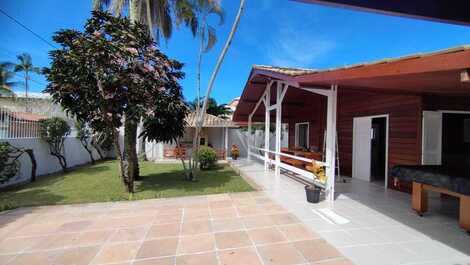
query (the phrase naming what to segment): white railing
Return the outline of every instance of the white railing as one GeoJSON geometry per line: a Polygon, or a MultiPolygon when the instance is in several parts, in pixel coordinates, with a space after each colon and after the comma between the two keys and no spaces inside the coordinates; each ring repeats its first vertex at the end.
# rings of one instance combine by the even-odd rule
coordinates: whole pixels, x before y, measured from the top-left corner
{"type": "Polygon", "coordinates": [[[22,112],[13,112],[9,110],[4,108],[0,108],[0,139],[6,139],[29,138],[35,138],[39,137],[39,122],[35,120],[28,118],[28,116],[31,116],[30,113],[22,112]]]}
{"type": "MultiPolygon", "coordinates": [[[[291,165],[284,163],[281,160],[279,163],[279,167],[285,170],[295,173],[304,179],[312,182],[316,185],[325,188],[325,184],[319,181],[317,176],[311,172],[291,165]]],[[[248,148],[260,151],[265,152],[276,155],[287,157],[301,161],[313,164],[314,162],[323,166],[328,167],[325,162],[315,160],[280,152],[278,152],[262,148],[252,146],[248,148]]],[[[255,152],[251,152],[251,156],[259,159],[265,162],[265,156],[258,154],[255,152]]],[[[269,155],[267,163],[271,164],[276,165],[277,161],[269,158],[269,155]]]]}

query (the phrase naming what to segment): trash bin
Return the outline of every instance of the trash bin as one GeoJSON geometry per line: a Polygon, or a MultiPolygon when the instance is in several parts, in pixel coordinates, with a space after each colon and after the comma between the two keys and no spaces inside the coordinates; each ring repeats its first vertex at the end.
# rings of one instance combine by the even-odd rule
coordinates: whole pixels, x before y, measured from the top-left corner
{"type": "Polygon", "coordinates": [[[320,196],[321,188],[314,186],[305,186],[307,201],[311,203],[318,203],[320,200],[320,196]]]}

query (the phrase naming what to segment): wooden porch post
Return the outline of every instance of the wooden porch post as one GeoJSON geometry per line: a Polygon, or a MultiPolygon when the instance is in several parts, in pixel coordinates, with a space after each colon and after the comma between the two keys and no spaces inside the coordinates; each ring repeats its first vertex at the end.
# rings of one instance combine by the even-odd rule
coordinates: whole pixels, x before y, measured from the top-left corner
{"type": "Polygon", "coordinates": [[[250,151],[251,146],[252,130],[252,115],[250,115],[248,121],[248,133],[247,150],[247,160],[250,161],[251,161],[251,149],[250,151]]]}
{"type": "MultiPolygon", "coordinates": [[[[280,155],[279,155],[281,151],[281,140],[282,112],[282,106],[283,96],[285,95],[285,91],[282,90],[284,86],[284,84],[279,82],[277,82],[276,97],[276,128],[275,137],[276,135],[275,142],[275,151],[276,153],[275,158],[276,162],[275,171],[275,175],[278,176],[280,175],[280,155]]],[[[284,88],[287,89],[287,86],[284,88]]]]}
{"type": "Polygon", "coordinates": [[[335,165],[336,161],[335,157],[336,153],[336,126],[337,104],[337,85],[331,85],[331,89],[328,96],[327,105],[327,124],[326,151],[326,163],[327,167],[326,172],[327,177],[326,190],[326,198],[331,201],[335,200],[334,199],[335,171],[335,165]]]}
{"type": "MultiPolygon", "coordinates": [[[[271,84],[267,84],[269,85],[266,87],[264,104],[265,106],[265,142],[264,147],[265,145],[265,150],[269,150],[270,148],[270,97],[271,93],[270,92],[271,88],[271,84]]],[[[264,168],[266,172],[269,168],[269,153],[265,151],[264,154],[264,168]]]]}

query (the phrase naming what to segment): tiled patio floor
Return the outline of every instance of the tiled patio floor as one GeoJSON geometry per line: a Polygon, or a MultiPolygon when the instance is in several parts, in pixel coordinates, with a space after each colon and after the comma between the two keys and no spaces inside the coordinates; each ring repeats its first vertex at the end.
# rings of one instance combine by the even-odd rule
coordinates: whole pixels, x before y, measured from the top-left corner
{"type": "Polygon", "coordinates": [[[0,264],[17,265],[79,265],[83,264],[158,265],[168,264],[205,265],[217,264],[260,265],[320,264],[331,265],[344,265],[351,264],[334,248],[303,224],[296,217],[274,202],[263,192],[252,192],[142,201],[22,208],[0,215],[0,264]]]}
{"type": "Polygon", "coordinates": [[[424,217],[418,217],[411,209],[411,196],[405,193],[389,190],[377,184],[353,179],[346,183],[336,183],[336,199],[333,203],[326,201],[316,204],[307,203],[303,185],[283,175],[276,178],[273,171],[264,172],[264,167],[260,162],[240,160],[233,163],[236,168],[259,185],[269,197],[287,209],[305,224],[357,265],[388,265],[409,264],[470,265],[470,237],[458,225],[458,201],[450,199],[442,200],[438,194],[430,194],[429,211],[424,217]],[[341,217],[345,218],[350,222],[342,224],[319,214],[319,210],[328,210],[341,217]]]}

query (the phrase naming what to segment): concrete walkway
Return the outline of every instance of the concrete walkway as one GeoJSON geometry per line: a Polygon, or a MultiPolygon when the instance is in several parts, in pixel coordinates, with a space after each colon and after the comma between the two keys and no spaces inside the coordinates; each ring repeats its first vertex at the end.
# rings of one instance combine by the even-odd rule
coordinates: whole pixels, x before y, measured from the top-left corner
{"type": "Polygon", "coordinates": [[[417,216],[410,208],[411,195],[391,190],[387,190],[383,187],[375,184],[354,179],[348,183],[336,183],[336,201],[332,203],[324,201],[318,204],[311,204],[306,202],[304,186],[283,175],[276,178],[273,171],[265,172],[262,164],[258,162],[249,162],[245,160],[231,162],[243,175],[248,177],[262,187],[268,196],[291,212],[305,224],[357,265],[437,264],[444,265],[470,265],[470,236],[458,227],[458,201],[451,199],[443,200],[436,194],[431,194],[429,205],[430,211],[422,218],[417,216]]]}
{"type": "Polygon", "coordinates": [[[83,265],[91,264],[150,265],[286,265],[303,264],[346,265],[351,264],[334,248],[309,229],[296,217],[278,204],[273,202],[264,192],[250,192],[169,199],[40,207],[23,208],[0,214],[0,264],[15,265],[83,265]]]}

